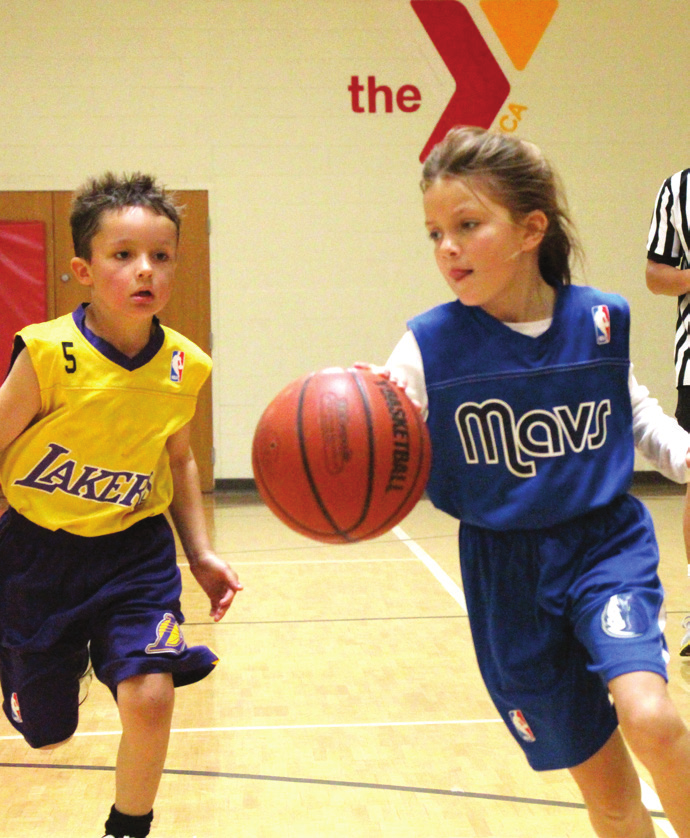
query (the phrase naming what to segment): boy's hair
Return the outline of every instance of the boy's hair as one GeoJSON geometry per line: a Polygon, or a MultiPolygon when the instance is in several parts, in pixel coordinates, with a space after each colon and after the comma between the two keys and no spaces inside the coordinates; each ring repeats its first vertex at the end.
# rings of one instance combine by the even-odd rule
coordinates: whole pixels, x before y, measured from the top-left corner
{"type": "Polygon", "coordinates": [[[433,148],[423,165],[421,187],[424,192],[438,179],[457,177],[476,178],[487,191],[492,199],[506,207],[514,220],[518,221],[532,211],[541,210],[548,218],[548,227],[539,248],[538,258],[541,275],[547,283],[553,286],[568,285],[571,281],[570,255],[581,256],[581,248],[568,211],[564,194],[557,176],[536,145],[505,134],[492,132],[476,127],[452,128],[443,140],[433,148]]]}
{"type": "Polygon", "coordinates": [[[74,194],[70,217],[70,221],[75,255],[90,262],[92,254],[91,244],[93,237],[99,232],[101,218],[104,212],[133,206],[147,207],[157,214],[167,216],[175,225],[178,237],[181,224],[181,209],[176,203],[172,195],[156,182],[155,177],[138,172],[118,177],[110,171],[99,177],[89,178],[74,194]]]}

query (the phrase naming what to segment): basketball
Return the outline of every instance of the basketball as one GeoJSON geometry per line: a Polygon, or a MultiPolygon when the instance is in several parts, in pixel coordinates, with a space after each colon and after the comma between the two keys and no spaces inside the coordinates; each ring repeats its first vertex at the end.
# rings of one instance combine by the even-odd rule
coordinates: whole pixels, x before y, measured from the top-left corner
{"type": "Polygon", "coordinates": [[[410,512],[424,492],[431,464],[431,446],[428,431],[419,411],[402,390],[383,376],[364,369],[329,368],[306,375],[285,387],[266,408],[256,427],[252,449],[253,472],[261,498],[277,517],[294,530],[313,539],[329,543],[350,543],[372,538],[390,530],[410,512]]]}

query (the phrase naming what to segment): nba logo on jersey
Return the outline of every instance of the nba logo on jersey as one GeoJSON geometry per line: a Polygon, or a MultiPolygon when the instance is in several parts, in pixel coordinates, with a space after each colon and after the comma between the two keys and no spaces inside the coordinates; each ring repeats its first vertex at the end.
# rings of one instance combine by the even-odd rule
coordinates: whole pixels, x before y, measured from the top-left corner
{"type": "Polygon", "coordinates": [[[597,344],[601,345],[610,343],[610,315],[607,305],[600,305],[592,308],[592,313],[594,324],[597,344]]]}
{"type": "Polygon", "coordinates": [[[184,351],[178,350],[174,350],[172,354],[170,376],[170,381],[178,383],[182,381],[185,354],[184,351]]]}
{"type": "Polygon", "coordinates": [[[526,742],[535,742],[536,738],[534,735],[521,710],[517,709],[509,711],[509,717],[519,736],[526,742]]]}

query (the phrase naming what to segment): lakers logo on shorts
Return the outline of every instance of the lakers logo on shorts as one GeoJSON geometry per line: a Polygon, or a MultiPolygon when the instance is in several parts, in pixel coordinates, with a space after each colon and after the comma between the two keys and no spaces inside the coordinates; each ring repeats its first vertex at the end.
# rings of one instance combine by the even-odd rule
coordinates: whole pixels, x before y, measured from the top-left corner
{"type": "Polygon", "coordinates": [[[167,612],[159,623],[156,629],[156,640],[148,645],[145,649],[146,654],[159,654],[170,653],[179,655],[187,648],[179,625],[173,614],[167,612]]]}

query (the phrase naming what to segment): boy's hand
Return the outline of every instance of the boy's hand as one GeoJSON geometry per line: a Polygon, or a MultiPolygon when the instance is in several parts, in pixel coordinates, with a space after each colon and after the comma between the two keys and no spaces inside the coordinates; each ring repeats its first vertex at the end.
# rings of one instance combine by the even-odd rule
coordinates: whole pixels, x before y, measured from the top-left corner
{"type": "Polygon", "coordinates": [[[209,598],[211,604],[210,615],[216,622],[222,619],[232,603],[236,593],[243,589],[236,573],[226,562],[222,560],[214,553],[204,553],[195,561],[190,563],[190,569],[197,581],[209,598]]]}

